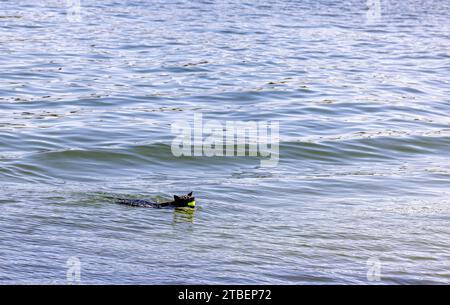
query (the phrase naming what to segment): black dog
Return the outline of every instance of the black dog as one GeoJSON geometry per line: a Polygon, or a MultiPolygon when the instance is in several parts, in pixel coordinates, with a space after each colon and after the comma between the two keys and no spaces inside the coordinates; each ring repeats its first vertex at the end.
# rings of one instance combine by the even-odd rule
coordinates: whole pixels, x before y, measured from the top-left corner
{"type": "Polygon", "coordinates": [[[188,195],[180,196],[174,195],[174,200],[166,202],[158,203],[145,200],[137,199],[118,199],[117,203],[137,207],[149,207],[156,208],[169,207],[178,208],[182,207],[195,208],[195,197],[192,196],[193,192],[190,192],[188,195]]]}

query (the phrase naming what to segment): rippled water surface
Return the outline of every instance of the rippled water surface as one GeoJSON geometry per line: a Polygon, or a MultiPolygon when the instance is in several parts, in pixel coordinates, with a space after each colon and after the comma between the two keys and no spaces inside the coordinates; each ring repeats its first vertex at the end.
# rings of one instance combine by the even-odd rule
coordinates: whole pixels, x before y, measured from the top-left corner
{"type": "Polygon", "coordinates": [[[372,268],[380,262],[381,283],[448,283],[450,279],[450,125],[450,5],[448,1],[380,1],[381,14],[374,14],[364,1],[155,1],[81,1],[81,21],[68,19],[65,1],[0,1],[0,283],[65,283],[69,257],[80,259],[82,283],[144,283],[155,284],[214,283],[227,284],[370,283],[372,268]],[[173,121],[191,121],[196,112],[215,120],[278,121],[280,125],[280,161],[277,167],[261,167],[258,157],[174,157],[171,151],[173,121]],[[194,190],[198,207],[194,212],[135,208],[113,204],[107,196],[121,196],[162,200],[194,190]]]}

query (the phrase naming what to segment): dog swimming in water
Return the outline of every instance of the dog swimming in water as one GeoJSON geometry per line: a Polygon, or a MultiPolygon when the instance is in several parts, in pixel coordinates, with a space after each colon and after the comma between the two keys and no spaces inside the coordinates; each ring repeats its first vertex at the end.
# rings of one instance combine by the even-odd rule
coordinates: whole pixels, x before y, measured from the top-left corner
{"type": "Polygon", "coordinates": [[[186,207],[189,208],[195,208],[195,197],[192,196],[194,192],[191,192],[186,195],[180,196],[174,195],[174,200],[172,201],[163,202],[159,203],[141,199],[124,199],[118,198],[117,203],[131,206],[136,207],[159,208],[167,207],[178,208],[186,207]]]}

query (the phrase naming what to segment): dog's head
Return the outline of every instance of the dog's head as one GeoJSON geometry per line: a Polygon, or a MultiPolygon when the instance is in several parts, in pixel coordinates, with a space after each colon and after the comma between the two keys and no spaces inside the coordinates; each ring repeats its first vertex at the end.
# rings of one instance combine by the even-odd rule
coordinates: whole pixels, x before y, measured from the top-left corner
{"type": "Polygon", "coordinates": [[[176,206],[179,207],[189,207],[194,208],[195,206],[195,197],[192,196],[193,192],[191,192],[186,195],[180,196],[174,195],[174,201],[176,206]]]}

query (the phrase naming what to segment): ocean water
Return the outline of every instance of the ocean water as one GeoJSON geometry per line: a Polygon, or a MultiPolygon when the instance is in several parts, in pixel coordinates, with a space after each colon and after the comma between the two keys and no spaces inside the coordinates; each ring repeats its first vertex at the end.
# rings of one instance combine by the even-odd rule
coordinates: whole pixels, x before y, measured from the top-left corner
{"type": "Polygon", "coordinates": [[[0,283],[66,283],[74,280],[89,284],[111,283],[180,284],[411,284],[450,283],[450,3],[446,1],[332,0],[276,1],[104,1],[82,0],[79,10],[62,1],[2,1],[0,10],[0,283]],[[179,121],[191,123],[195,115],[201,113],[204,118],[225,121],[279,122],[279,163],[273,167],[261,166],[260,157],[176,157],[170,148],[175,136],[170,125],[179,121]],[[162,200],[193,190],[198,202],[195,211],[133,208],[116,204],[107,197],[116,196],[162,200]]]}

